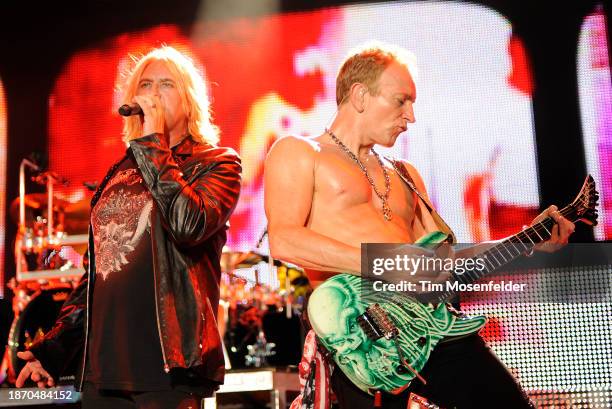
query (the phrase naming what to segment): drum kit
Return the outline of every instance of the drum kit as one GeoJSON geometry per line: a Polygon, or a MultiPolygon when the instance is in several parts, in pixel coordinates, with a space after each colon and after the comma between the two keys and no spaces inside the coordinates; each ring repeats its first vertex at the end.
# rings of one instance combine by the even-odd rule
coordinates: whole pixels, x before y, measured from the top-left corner
{"type": "MultiPolygon", "coordinates": [[[[16,355],[48,332],[56,320],[62,305],[84,272],[82,264],[88,242],[89,214],[89,198],[85,197],[75,201],[69,200],[54,192],[54,185],[63,180],[52,172],[41,172],[34,163],[25,158],[21,163],[19,178],[19,196],[10,205],[10,216],[19,225],[14,248],[17,274],[7,284],[14,294],[13,304],[14,319],[11,326],[7,346],[0,370],[0,384],[6,379],[13,384],[23,365],[16,355]],[[25,172],[28,167],[35,171],[34,181],[46,186],[46,193],[25,193],[25,172]]],[[[301,269],[272,259],[256,252],[235,252],[225,248],[221,258],[222,273],[218,324],[226,349],[226,362],[237,368],[295,364],[299,362],[301,351],[299,316],[302,301],[309,290],[308,280],[301,269]],[[287,345],[287,325],[293,326],[297,335],[295,345],[287,345]]],[[[73,377],[67,376],[59,381],[66,383],[73,377]]]]}
{"type": "Polygon", "coordinates": [[[251,367],[297,365],[301,356],[301,331],[300,316],[304,300],[310,289],[308,281],[303,271],[295,266],[272,259],[266,255],[255,252],[238,252],[224,251],[221,261],[222,271],[220,302],[218,316],[219,331],[223,338],[226,349],[226,366],[236,369],[251,367]]]}
{"type": "MultiPolygon", "coordinates": [[[[82,259],[88,243],[87,234],[89,222],[89,199],[69,200],[54,191],[54,186],[64,180],[52,171],[41,171],[35,163],[25,159],[21,163],[19,175],[19,196],[11,203],[9,214],[18,225],[14,246],[16,269],[15,277],[8,282],[8,287],[12,290],[14,319],[10,328],[8,340],[3,362],[4,373],[0,369],[0,382],[6,377],[10,383],[14,382],[23,365],[16,355],[18,351],[22,351],[42,337],[53,325],[63,304],[83,273],[82,259]],[[45,193],[25,193],[26,169],[34,170],[32,181],[47,187],[45,193]]],[[[59,383],[71,381],[71,375],[61,378],[59,383]]]]}

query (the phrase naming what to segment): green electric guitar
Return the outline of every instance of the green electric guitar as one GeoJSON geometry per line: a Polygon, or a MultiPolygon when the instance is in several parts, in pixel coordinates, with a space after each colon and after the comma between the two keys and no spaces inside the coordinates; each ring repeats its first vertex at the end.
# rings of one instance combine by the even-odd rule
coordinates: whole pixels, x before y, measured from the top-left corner
{"type": "MultiPolygon", "coordinates": [[[[399,292],[361,292],[361,277],[347,274],[338,274],[322,283],[310,296],[307,310],[310,323],[320,342],[330,354],[332,359],[348,378],[363,391],[370,393],[379,390],[397,394],[407,388],[412,380],[416,378],[425,381],[419,374],[437,343],[444,338],[470,334],[478,331],[487,323],[484,315],[469,318],[456,313],[444,302],[456,294],[452,292],[437,293],[434,302],[425,304],[399,292]]],[[[533,249],[536,244],[550,238],[554,220],[550,217],[500,242],[481,253],[486,261],[486,269],[455,275],[453,279],[465,284],[470,283],[495,270],[533,249]]],[[[569,205],[560,210],[561,214],[572,222],[580,221],[593,226],[597,224],[597,204],[598,196],[593,178],[588,175],[577,198],[569,205]]],[[[435,232],[422,237],[416,244],[430,245],[446,238],[446,234],[435,232]]]]}

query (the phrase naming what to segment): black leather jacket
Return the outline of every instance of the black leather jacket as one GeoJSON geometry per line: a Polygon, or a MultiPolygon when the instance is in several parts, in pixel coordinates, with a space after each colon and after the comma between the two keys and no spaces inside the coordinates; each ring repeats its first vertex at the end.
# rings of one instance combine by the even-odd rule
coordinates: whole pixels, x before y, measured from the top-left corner
{"type": "MultiPolygon", "coordinates": [[[[130,148],[154,201],[151,219],[151,234],[158,326],[165,371],[169,372],[173,368],[186,368],[191,382],[222,383],[224,376],[224,362],[221,343],[216,321],[219,298],[220,258],[225,243],[229,217],[236,205],[240,189],[240,159],[233,149],[202,144],[187,138],[171,151],[161,135],[154,134],[130,141],[130,148]]],[[[62,308],[57,322],[41,341],[31,346],[30,350],[55,380],[78,358],[75,384],[78,391],[82,389],[87,349],[88,331],[95,276],[95,256],[90,225],[87,271],[62,308]]],[[[92,200],[92,209],[115,169],[118,163],[109,171],[92,200]]]]}

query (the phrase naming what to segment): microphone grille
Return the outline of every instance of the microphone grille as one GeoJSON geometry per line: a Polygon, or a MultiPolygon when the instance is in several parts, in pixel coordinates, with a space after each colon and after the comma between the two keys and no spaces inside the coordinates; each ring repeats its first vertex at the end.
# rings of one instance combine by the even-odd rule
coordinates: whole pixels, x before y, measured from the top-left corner
{"type": "Polygon", "coordinates": [[[129,105],[125,104],[118,108],[118,113],[123,116],[130,116],[132,112],[131,108],[129,105]]]}

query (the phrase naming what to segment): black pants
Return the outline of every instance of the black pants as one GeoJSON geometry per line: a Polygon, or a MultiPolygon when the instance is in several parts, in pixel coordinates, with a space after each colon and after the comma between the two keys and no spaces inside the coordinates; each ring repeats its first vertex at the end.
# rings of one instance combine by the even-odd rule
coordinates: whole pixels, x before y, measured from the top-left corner
{"type": "Polygon", "coordinates": [[[85,382],[81,397],[82,409],[199,409],[201,404],[201,399],[189,393],[176,390],[147,392],[135,392],[115,390],[98,390],[95,385],[89,382],[85,382]]]}
{"type": "MultiPolygon", "coordinates": [[[[525,394],[513,377],[485,343],[480,336],[474,335],[437,345],[421,373],[427,382],[426,386],[415,379],[409,388],[400,395],[382,394],[383,408],[397,408],[405,409],[409,393],[413,392],[446,409],[497,408],[520,409],[533,407],[525,394]]],[[[354,386],[346,376],[336,367],[331,378],[331,385],[341,409],[373,408],[373,397],[354,386]]]]}

